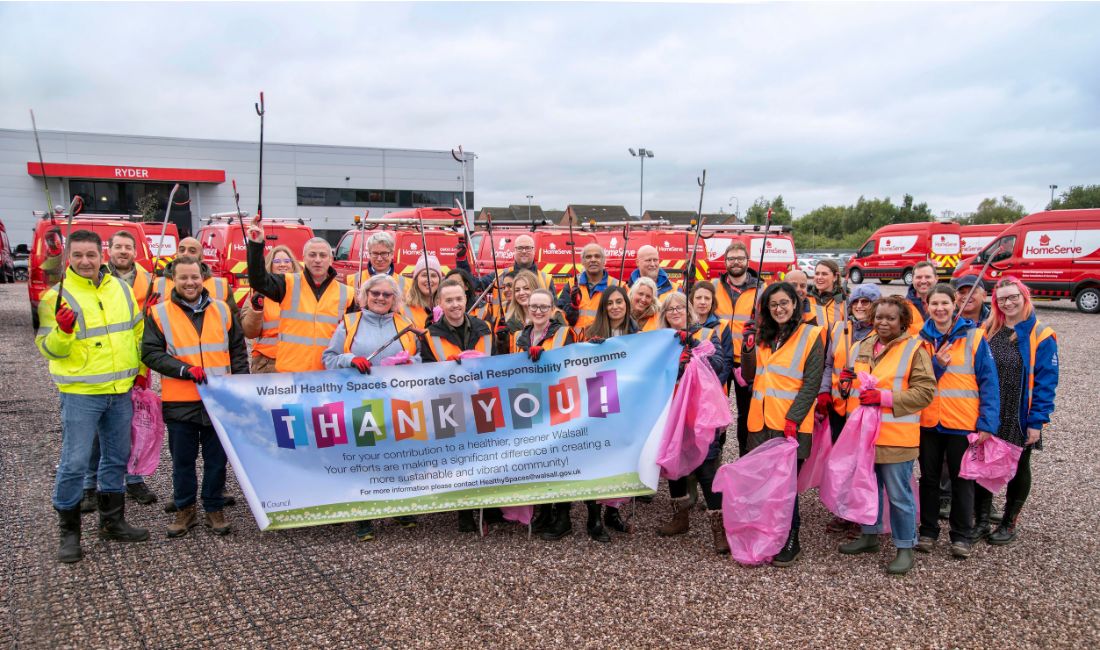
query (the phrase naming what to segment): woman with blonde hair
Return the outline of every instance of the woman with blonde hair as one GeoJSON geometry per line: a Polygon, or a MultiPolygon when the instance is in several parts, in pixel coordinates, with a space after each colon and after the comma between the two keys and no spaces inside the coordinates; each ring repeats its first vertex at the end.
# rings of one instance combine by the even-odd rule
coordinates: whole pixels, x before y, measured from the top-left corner
{"type": "MultiPolygon", "coordinates": [[[[250,373],[255,374],[274,373],[278,331],[281,309],[279,303],[273,300],[266,300],[260,293],[252,292],[249,300],[246,300],[240,314],[243,333],[246,338],[255,339],[250,362],[250,373]]],[[[302,268],[287,245],[276,245],[265,255],[265,268],[270,273],[277,274],[302,273],[302,268]]]]}
{"type": "Polygon", "coordinates": [[[433,308],[437,306],[439,288],[443,278],[439,261],[435,256],[423,254],[414,267],[412,281],[408,283],[408,288],[404,299],[405,305],[403,311],[406,318],[418,328],[426,328],[430,322],[435,320],[433,315],[429,321],[433,308]]]}
{"type": "Polygon", "coordinates": [[[658,289],[656,284],[652,279],[643,276],[634,281],[629,290],[629,297],[632,308],[631,315],[637,324],[640,332],[658,329],[658,289]]]}

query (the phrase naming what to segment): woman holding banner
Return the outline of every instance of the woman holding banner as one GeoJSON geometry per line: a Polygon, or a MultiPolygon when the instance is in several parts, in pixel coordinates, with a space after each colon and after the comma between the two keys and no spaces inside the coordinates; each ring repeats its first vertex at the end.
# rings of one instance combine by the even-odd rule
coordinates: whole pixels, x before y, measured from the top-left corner
{"type": "MultiPolygon", "coordinates": [[[[669,537],[687,533],[690,529],[690,513],[689,480],[693,475],[702,489],[709,516],[715,549],[719,554],[728,553],[729,549],[721,516],[721,494],[712,490],[713,481],[721,461],[721,453],[725,438],[725,431],[718,433],[709,447],[705,458],[700,466],[685,476],[668,481],[673,513],[670,521],[656,531],[660,537],[669,537]]],[[[682,292],[669,292],[665,297],[659,312],[659,326],[681,333],[686,346],[681,356],[678,378],[683,374],[686,364],[690,360],[691,350],[702,340],[709,338],[716,352],[707,358],[720,382],[727,378],[730,366],[727,358],[721,352],[722,343],[716,329],[690,324],[688,314],[688,299],[682,292]]]]}
{"type": "MultiPolygon", "coordinates": [[[[797,465],[799,469],[810,453],[813,428],[813,413],[824,367],[824,346],[821,327],[803,321],[801,300],[792,284],[780,282],[766,288],[760,298],[760,310],[757,320],[759,331],[756,342],[752,340],[748,331],[742,353],[742,377],[753,386],[748,419],[748,445],[750,452],[767,440],[784,436],[798,440],[797,465]]],[[[772,560],[772,566],[785,567],[792,565],[801,554],[799,539],[800,518],[797,493],[787,542],[772,560]]]]}
{"type": "Polygon", "coordinates": [[[658,312],[657,289],[656,283],[651,279],[643,276],[634,281],[629,291],[629,297],[632,308],[631,315],[637,324],[640,331],[650,331],[658,328],[658,312]]]}
{"type": "MultiPolygon", "coordinates": [[[[538,363],[542,353],[547,350],[556,349],[575,343],[572,330],[562,322],[550,317],[554,310],[555,297],[551,291],[539,288],[534,290],[527,299],[528,323],[511,338],[510,353],[526,352],[532,363],[538,363]]],[[[541,535],[542,539],[554,541],[573,533],[570,516],[571,501],[536,506],[534,519],[532,521],[532,533],[541,535]]],[[[525,271],[517,275],[517,282],[522,274],[533,275],[525,271]]]]}
{"type": "MultiPolygon", "coordinates": [[[[859,406],[879,408],[881,421],[875,443],[875,471],[880,505],[888,495],[891,532],[897,555],[887,567],[887,573],[900,575],[908,572],[914,564],[913,548],[917,542],[916,505],[911,482],[914,461],[919,457],[920,427],[920,412],[932,403],[937,388],[930,353],[921,344],[921,340],[909,333],[913,315],[906,300],[900,296],[885,296],[876,301],[873,312],[874,332],[858,345],[853,371],[873,374],[877,380],[876,388],[860,388],[858,376],[854,379],[848,405],[849,413],[859,406]]],[[[862,535],[856,540],[839,546],[839,553],[853,555],[867,552],[878,553],[884,508],[880,506],[878,520],[873,526],[862,526],[862,535]]]]}
{"type": "MultiPolygon", "coordinates": [[[[278,330],[281,308],[278,302],[271,300],[265,300],[264,296],[253,291],[240,312],[242,329],[246,338],[255,339],[250,362],[250,372],[254,374],[275,373],[275,357],[278,338],[278,330]]],[[[277,245],[265,256],[265,267],[268,272],[273,274],[302,273],[302,268],[287,245],[277,245]]]]}
{"type": "MultiPolygon", "coordinates": [[[[326,369],[354,369],[363,374],[370,374],[373,365],[400,365],[420,362],[419,339],[413,330],[405,331],[411,324],[402,313],[404,305],[396,280],[390,275],[378,274],[369,277],[360,288],[356,299],[361,310],[345,315],[335,331],[328,347],[322,354],[322,361],[326,369]]],[[[359,541],[373,540],[375,532],[372,519],[358,522],[356,536],[359,541]]],[[[405,528],[417,526],[415,516],[401,516],[394,519],[405,528]]]]}
{"type": "MultiPolygon", "coordinates": [[[[607,290],[601,293],[594,321],[583,332],[583,341],[601,345],[608,338],[635,333],[639,331],[637,324],[630,315],[631,309],[627,290],[621,285],[607,286],[607,290]]],[[[628,532],[628,528],[622,519],[617,506],[607,505],[607,512],[603,513],[603,505],[596,501],[587,501],[588,516],[586,529],[589,535],[593,540],[606,543],[611,541],[604,524],[619,532],[628,532]]]]}

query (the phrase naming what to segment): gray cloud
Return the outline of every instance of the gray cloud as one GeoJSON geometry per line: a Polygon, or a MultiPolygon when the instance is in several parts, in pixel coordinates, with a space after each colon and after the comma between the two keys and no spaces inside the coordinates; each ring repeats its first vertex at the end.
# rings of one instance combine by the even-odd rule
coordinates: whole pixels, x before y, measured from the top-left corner
{"type": "Polygon", "coordinates": [[[571,203],[615,203],[637,208],[638,164],[626,147],[647,146],[658,154],[646,164],[646,207],[691,210],[697,201],[696,175],[708,168],[708,212],[737,197],[743,211],[757,196],[782,193],[800,214],[824,203],[853,203],[860,195],[893,197],[909,192],[938,210],[971,211],[984,196],[1009,194],[1036,210],[1049,198],[1048,184],[1096,183],[1100,174],[1100,83],[1094,69],[1100,53],[1093,26],[1100,23],[1100,8],[1092,4],[593,5],[511,4],[298,5],[249,3],[230,5],[0,4],[0,65],[7,101],[0,108],[0,125],[26,127],[26,107],[34,107],[43,128],[253,140],[258,126],[250,105],[261,88],[268,96],[267,138],[276,141],[447,149],[460,143],[477,154],[478,205],[524,202],[526,193],[548,208],[571,203]]]}

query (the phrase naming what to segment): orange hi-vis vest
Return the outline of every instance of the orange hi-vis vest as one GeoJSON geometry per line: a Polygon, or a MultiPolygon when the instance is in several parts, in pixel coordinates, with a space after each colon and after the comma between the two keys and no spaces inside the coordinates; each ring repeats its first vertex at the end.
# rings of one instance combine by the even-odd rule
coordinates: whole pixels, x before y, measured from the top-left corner
{"type": "MultiPolygon", "coordinates": [[[[748,430],[755,433],[766,428],[779,431],[784,430],[788,413],[803,384],[803,377],[806,360],[814,337],[820,337],[820,327],[807,325],[803,323],[779,349],[773,352],[767,345],[756,346],[756,373],[753,384],[753,390],[748,419],[748,430]]],[[[798,428],[800,433],[812,434],[814,409],[810,409],[798,428]]]]}
{"type": "MultiPolygon", "coordinates": [[[[346,279],[347,283],[353,290],[357,294],[362,285],[371,277],[378,274],[372,274],[369,270],[365,270],[360,273],[353,273],[348,275],[346,279]]],[[[395,280],[399,292],[403,294],[407,293],[410,280],[403,275],[395,271],[393,274],[387,274],[395,280]]]]}
{"type": "Polygon", "coordinates": [[[924,325],[924,319],[916,305],[909,301],[907,301],[912,318],[911,319],[911,323],[907,331],[911,335],[915,337],[918,336],[924,325]]]}
{"type": "Polygon", "coordinates": [[[740,294],[736,300],[731,303],[727,288],[719,281],[719,289],[716,294],[717,306],[714,313],[718,318],[729,321],[732,341],[734,362],[739,364],[741,359],[744,325],[750,320],[755,304],[757,288],[747,289],[740,294]]]}
{"type": "MultiPolygon", "coordinates": [[[[984,332],[981,328],[971,328],[964,337],[952,341],[949,348],[951,355],[950,362],[938,381],[936,393],[931,404],[921,411],[920,426],[927,428],[933,428],[940,424],[947,428],[966,431],[974,431],[977,425],[980,406],[978,381],[975,372],[975,357],[984,332]]],[[[924,347],[934,356],[936,351],[928,341],[923,341],[924,347]]]]}
{"type": "Polygon", "coordinates": [[[819,304],[817,300],[812,296],[807,296],[806,300],[810,303],[810,310],[807,316],[811,316],[816,320],[816,324],[822,327],[827,331],[831,332],[835,324],[846,320],[846,307],[844,303],[834,299],[830,305],[826,306],[819,304]]]}
{"type": "MultiPolygon", "coordinates": [[[[463,350],[445,338],[434,336],[429,332],[425,332],[424,337],[425,341],[432,351],[437,361],[446,361],[449,357],[460,354],[463,350]]],[[[493,346],[493,335],[490,333],[481,337],[477,342],[474,349],[488,356],[492,354],[493,346]]]]}
{"type": "Polygon", "coordinates": [[[660,319],[659,314],[655,313],[654,314],[640,321],[636,321],[640,332],[653,331],[659,329],[659,323],[660,319]]]}
{"type": "MultiPolygon", "coordinates": [[[[542,341],[537,345],[544,350],[560,348],[566,345],[566,339],[570,331],[567,326],[560,326],[553,336],[542,341]]],[[[523,331],[522,329],[512,333],[510,340],[510,351],[514,353],[524,351],[518,345],[518,340],[523,331]]]]}
{"type": "MultiPolygon", "coordinates": [[[[574,328],[575,333],[582,333],[595,321],[602,292],[591,294],[588,285],[584,284],[578,284],[581,294],[581,303],[578,309],[578,318],[574,328]]],[[[606,286],[609,290],[612,287],[620,285],[620,281],[607,274],[607,282],[606,286]]]]}
{"type": "Polygon", "coordinates": [[[253,347],[253,356],[261,355],[271,359],[276,359],[281,308],[280,304],[270,299],[264,299],[262,322],[262,330],[253,347]]]}
{"type": "MultiPolygon", "coordinates": [[[[149,292],[152,274],[147,271],[140,264],[134,263],[135,273],[132,288],[140,311],[144,310],[146,300],[149,292]]],[[[165,296],[166,300],[170,297],[165,296]]]]}
{"type": "Polygon", "coordinates": [[[834,325],[832,339],[834,348],[833,359],[833,367],[831,373],[831,394],[834,413],[844,417],[848,412],[848,400],[842,394],[840,390],[840,378],[842,371],[846,368],[850,369],[849,361],[855,355],[855,348],[860,342],[853,342],[854,327],[847,322],[839,322],[834,325]]]}
{"type": "Polygon", "coordinates": [[[286,288],[281,307],[278,341],[275,358],[277,372],[305,372],[325,369],[321,357],[352,300],[352,291],[347,285],[336,281],[330,282],[319,301],[301,273],[285,274],[286,288]]]}
{"type": "MultiPolygon", "coordinates": [[[[910,374],[915,356],[923,341],[918,337],[910,337],[909,339],[894,345],[885,353],[872,371],[869,360],[856,358],[853,371],[870,373],[878,379],[878,385],[880,389],[890,390],[896,396],[908,388],[910,374]]],[[[894,416],[891,409],[881,408],[881,418],[879,434],[876,440],[876,446],[899,447],[918,447],[920,438],[920,413],[915,413],[905,416],[894,416]]],[[[848,404],[849,414],[859,405],[859,382],[858,377],[853,380],[853,386],[848,404]]]]}
{"type": "MultiPolygon", "coordinates": [[[[343,320],[346,334],[343,351],[346,354],[351,352],[351,347],[360,322],[362,317],[362,311],[344,315],[343,320]]],[[[416,354],[418,350],[418,337],[415,331],[410,330],[404,333],[399,339],[401,346],[410,356],[416,354]]],[[[395,313],[393,318],[394,334],[412,324],[401,315],[395,313]]]]}
{"type": "MultiPolygon", "coordinates": [[[[213,276],[203,280],[203,287],[207,289],[209,295],[212,300],[227,301],[230,295],[228,283],[226,278],[213,276]]],[[[162,276],[156,280],[154,291],[160,295],[163,301],[171,301],[171,292],[174,287],[174,281],[168,277],[162,276]]]]}
{"type": "MultiPolygon", "coordinates": [[[[224,375],[230,373],[230,358],[228,334],[232,324],[229,307],[223,301],[211,300],[205,311],[201,333],[196,330],[191,320],[182,308],[171,300],[156,304],[151,311],[154,320],[166,340],[166,352],[185,364],[201,367],[209,375],[224,375]]],[[[163,402],[193,402],[201,400],[195,383],[189,379],[162,376],[161,385],[163,402]]]]}

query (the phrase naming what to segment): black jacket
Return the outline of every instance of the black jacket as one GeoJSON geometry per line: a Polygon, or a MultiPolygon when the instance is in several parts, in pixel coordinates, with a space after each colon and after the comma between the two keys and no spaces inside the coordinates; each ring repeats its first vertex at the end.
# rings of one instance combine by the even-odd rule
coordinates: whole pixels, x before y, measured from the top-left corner
{"type": "MultiPolygon", "coordinates": [[[[247,247],[247,257],[248,275],[250,287],[255,291],[278,302],[282,301],[286,293],[286,281],[284,276],[280,274],[272,274],[266,271],[264,259],[263,245],[248,240],[247,247]]],[[[319,285],[315,285],[310,272],[304,271],[301,274],[309,288],[313,291],[315,298],[319,300],[331,282],[337,281],[337,272],[330,267],[326,279],[319,285]]]]}
{"type": "MultiPolygon", "coordinates": [[[[467,317],[465,323],[457,328],[453,327],[443,318],[427,327],[427,333],[434,337],[438,337],[448,341],[465,351],[474,349],[481,338],[492,333],[488,324],[481,320],[473,317],[467,317]]],[[[421,354],[422,362],[427,363],[447,360],[435,358],[435,353],[427,343],[423,342],[421,348],[421,354]]],[[[491,348],[489,354],[494,353],[491,348]]]]}
{"type": "MultiPolygon", "coordinates": [[[[517,351],[530,349],[531,343],[531,337],[533,326],[529,324],[522,328],[521,332],[518,336],[516,341],[517,351]]],[[[547,334],[544,340],[549,339],[553,339],[559,329],[567,326],[557,320],[551,319],[548,324],[547,334]]],[[[568,331],[565,336],[565,346],[575,342],[572,332],[568,331]]]]}
{"type": "MultiPolygon", "coordinates": [[[[142,360],[145,365],[164,376],[180,378],[190,366],[167,353],[167,341],[150,312],[145,316],[145,323],[142,344],[142,360]]],[[[208,426],[212,423],[201,401],[176,402],[165,401],[161,403],[165,421],[184,421],[208,426]]],[[[228,337],[231,374],[249,374],[249,359],[243,331],[237,316],[231,313],[231,325],[228,337]]],[[[188,315],[197,332],[201,332],[206,308],[210,306],[208,290],[203,290],[203,308],[198,311],[194,311],[180,300],[177,292],[174,288],[170,299],[188,315]]]]}

